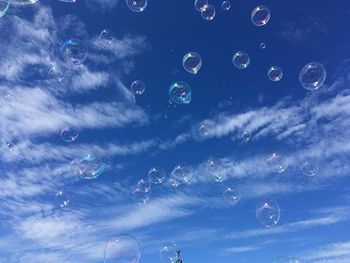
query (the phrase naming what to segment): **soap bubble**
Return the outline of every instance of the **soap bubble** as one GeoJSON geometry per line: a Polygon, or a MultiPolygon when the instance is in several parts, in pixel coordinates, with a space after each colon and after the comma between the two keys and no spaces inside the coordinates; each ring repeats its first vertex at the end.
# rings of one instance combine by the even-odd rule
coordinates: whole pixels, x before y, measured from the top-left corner
{"type": "Polygon", "coordinates": [[[151,188],[151,184],[149,180],[141,179],[140,179],[137,184],[137,189],[143,192],[149,192],[151,188]]]}
{"type": "Polygon", "coordinates": [[[149,181],[155,184],[159,184],[163,183],[166,177],[166,174],[164,170],[160,167],[153,167],[149,170],[148,175],[149,181]]]}
{"type": "Polygon", "coordinates": [[[110,42],[112,42],[114,38],[114,34],[112,30],[108,29],[104,29],[100,34],[100,38],[103,40],[110,42]]]}
{"type": "Polygon", "coordinates": [[[170,241],[162,246],[159,253],[161,261],[161,262],[166,263],[176,263],[177,257],[177,247],[175,241],[170,241]]]}
{"type": "Polygon", "coordinates": [[[267,24],[270,19],[271,16],[270,11],[267,7],[263,6],[258,6],[252,11],[251,16],[251,20],[254,25],[258,26],[262,26],[267,24]]]}
{"type": "Polygon", "coordinates": [[[268,227],[272,227],[276,225],[279,222],[280,218],[280,210],[279,206],[276,201],[275,201],[271,199],[267,199],[257,205],[256,210],[256,216],[258,220],[263,226],[268,227]]]}
{"type": "Polygon", "coordinates": [[[243,142],[248,143],[250,141],[251,137],[250,133],[246,131],[244,131],[241,136],[243,142]]]}
{"type": "Polygon", "coordinates": [[[85,179],[95,179],[100,176],[103,172],[104,170],[104,166],[103,161],[102,161],[100,156],[96,153],[91,153],[81,158],[78,158],[74,159],[71,163],[73,170],[76,174],[85,179]]]}
{"type": "Polygon", "coordinates": [[[169,96],[172,101],[178,104],[188,104],[191,102],[192,98],[192,94],[191,87],[186,82],[180,81],[179,81],[172,83],[169,89],[169,96]]]}
{"type": "Polygon", "coordinates": [[[259,46],[261,49],[265,49],[267,46],[268,45],[264,42],[261,42],[259,46]]]}
{"type": "Polygon", "coordinates": [[[195,0],[194,4],[195,8],[198,12],[202,12],[202,10],[203,10],[207,7],[208,3],[208,0],[195,0]]]}
{"type": "Polygon", "coordinates": [[[68,142],[72,142],[76,140],[78,138],[79,134],[79,130],[77,128],[73,127],[66,127],[62,129],[60,134],[63,141],[68,142]]]}
{"type": "Polygon", "coordinates": [[[214,18],[216,14],[216,10],[215,7],[209,4],[210,5],[207,5],[203,10],[202,8],[201,14],[202,18],[207,21],[212,21],[214,18]]]}
{"type": "Polygon", "coordinates": [[[50,79],[55,80],[61,82],[63,80],[65,76],[65,72],[64,68],[61,67],[57,65],[55,66],[54,66],[50,68],[48,74],[49,72],[49,75],[50,79]]]}
{"type": "Polygon", "coordinates": [[[241,195],[239,190],[236,188],[232,186],[228,186],[224,189],[223,194],[223,196],[226,201],[230,204],[232,205],[236,205],[239,201],[241,199],[241,195]]]}
{"type": "Polygon", "coordinates": [[[206,162],[206,169],[208,173],[212,176],[215,182],[219,182],[219,183],[223,182],[226,178],[226,175],[221,171],[220,170],[218,166],[214,160],[210,159],[206,162]]]}
{"type": "Polygon", "coordinates": [[[183,58],[183,66],[186,71],[192,74],[197,74],[197,73],[200,69],[202,65],[202,59],[200,55],[198,53],[194,52],[190,52],[186,54],[185,55],[183,58]]]}
{"type": "Polygon", "coordinates": [[[313,176],[317,175],[318,171],[318,164],[315,162],[311,160],[307,160],[303,162],[301,169],[304,175],[309,176],[313,176]]]}
{"type": "Polygon", "coordinates": [[[64,193],[65,192],[60,191],[56,194],[55,199],[55,200],[58,206],[60,206],[62,208],[68,206],[70,202],[69,196],[64,193]]]}
{"type": "Polygon", "coordinates": [[[114,237],[107,242],[104,251],[104,263],[138,263],[140,258],[140,248],[137,240],[133,236],[124,234],[120,235],[114,237]]]}
{"type": "Polygon", "coordinates": [[[312,62],[304,66],[299,75],[299,80],[301,84],[305,89],[310,90],[316,90],[320,88],[324,83],[326,78],[326,71],[324,67],[321,63],[316,62],[312,62]]]}
{"type": "Polygon", "coordinates": [[[88,49],[86,45],[81,40],[75,39],[72,39],[65,41],[61,47],[60,52],[62,57],[65,62],[71,64],[76,65],[80,65],[84,63],[87,58],[88,54],[88,49]]]}
{"type": "Polygon", "coordinates": [[[126,3],[129,9],[134,12],[141,12],[145,10],[148,4],[148,0],[126,0],[126,3]]]}
{"type": "Polygon", "coordinates": [[[40,0],[11,0],[11,4],[18,5],[28,5],[37,3],[40,0]]]}
{"type": "Polygon", "coordinates": [[[199,126],[198,131],[201,136],[203,136],[203,137],[208,135],[208,130],[207,126],[203,123],[202,122],[199,126]]]}
{"type": "Polygon", "coordinates": [[[9,8],[11,0],[1,0],[0,3],[0,17],[3,17],[7,12],[9,8]]]}
{"type": "Polygon", "coordinates": [[[133,202],[137,203],[139,205],[143,205],[148,203],[150,198],[149,196],[149,192],[145,192],[140,190],[141,189],[137,189],[132,192],[132,198],[133,202]]]}
{"type": "Polygon", "coordinates": [[[244,69],[248,67],[250,63],[250,59],[248,54],[242,51],[239,51],[234,54],[232,61],[234,65],[234,66],[240,69],[244,69]]]}
{"type": "Polygon", "coordinates": [[[283,158],[281,155],[276,152],[272,152],[268,157],[267,160],[267,164],[271,170],[272,171],[278,173],[282,173],[286,171],[288,167],[288,163],[287,159],[283,158]]]}
{"type": "Polygon", "coordinates": [[[283,76],[283,71],[281,67],[277,66],[271,66],[269,69],[267,74],[269,79],[272,81],[276,82],[281,80],[283,76]]]}
{"type": "Polygon", "coordinates": [[[138,80],[134,80],[136,81],[133,81],[130,88],[131,92],[135,95],[142,95],[144,93],[145,89],[145,85],[142,81],[138,80]]]}
{"type": "Polygon", "coordinates": [[[190,165],[183,163],[184,164],[179,164],[174,167],[171,173],[171,178],[175,181],[180,184],[184,184],[189,183],[192,178],[193,174],[193,169],[190,165]]]}
{"type": "Polygon", "coordinates": [[[224,0],[222,3],[222,9],[226,11],[228,11],[231,7],[231,2],[228,0],[224,0]]]}
{"type": "Polygon", "coordinates": [[[17,101],[17,99],[14,95],[8,94],[3,98],[4,103],[12,107],[14,107],[17,101]]]}

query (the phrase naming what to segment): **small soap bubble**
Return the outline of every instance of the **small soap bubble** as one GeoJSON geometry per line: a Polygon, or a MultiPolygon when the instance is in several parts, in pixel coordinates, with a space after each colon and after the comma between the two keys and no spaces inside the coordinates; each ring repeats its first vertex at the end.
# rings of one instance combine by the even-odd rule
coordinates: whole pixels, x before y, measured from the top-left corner
{"type": "Polygon", "coordinates": [[[215,18],[216,12],[216,10],[214,6],[209,4],[209,5],[206,6],[206,7],[202,9],[201,14],[202,18],[207,21],[211,21],[215,18]]]}
{"type": "Polygon", "coordinates": [[[171,173],[171,178],[175,181],[180,184],[185,184],[189,183],[192,178],[193,174],[193,170],[192,166],[188,164],[182,163],[183,164],[179,164],[174,167],[171,173]]]}
{"type": "Polygon", "coordinates": [[[14,95],[8,94],[3,98],[4,103],[12,107],[14,107],[17,102],[17,98],[14,95]]]}
{"type": "Polygon", "coordinates": [[[177,247],[175,241],[170,241],[162,246],[159,253],[160,257],[162,263],[175,263],[177,259],[177,247]]]}
{"type": "Polygon", "coordinates": [[[181,81],[177,81],[172,84],[171,85],[169,88],[169,96],[172,101],[178,104],[188,104],[191,102],[192,98],[192,93],[190,85],[185,82],[181,81]]]}
{"type": "Polygon", "coordinates": [[[63,208],[69,205],[70,201],[70,199],[68,195],[61,191],[60,191],[56,194],[55,199],[55,200],[58,206],[62,208],[63,208]]]}
{"type": "Polygon", "coordinates": [[[144,93],[145,89],[145,85],[142,81],[138,80],[136,80],[132,82],[131,85],[130,89],[133,94],[136,95],[142,95],[144,93]]]}
{"type": "Polygon", "coordinates": [[[235,67],[239,68],[240,69],[244,69],[248,67],[250,63],[250,58],[248,54],[242,51],[239,51],[234,54],[232,61],[235,67]]]}
{"type": "Polygon", "coordinates": [[[307,160],[305,161],[304,161],[301,167],[301,169],[304,175],[308,176],[312,176],[310,177],[317,175],[318,171],[318,164],[315,162],[311,160],[307,160]]]}
{"type": "Polygon", "coordinates": [[[186,71],[192,74],[197,74],[197,73],[200,69],[202,65],[202,59],[200,55],[198,53],[194,52],[190,52],[186,54],[185,55],[183,58],[183,66],[186,71]]]}
{"type": "Polygon", "coordinates": [[[148,4],[148,0],[126,0],[126,3],[129,9],[134,12],[142,12],[146,9],[148,4]]]}
{"type": "Polygon", "coordinates": [[[261,50],[262,49],[264,49],[268,46],[267,45],[265,42],[261,42],[259,46],[261,50]]]}
{"type": "Polygon", "coordinates": [[[156,166],[151,168],[148,173],[148,177],[151,183],[158,184],[159,184],[163,183],[166,177],[166,173],[165,173],[164,169],[161,168],[156,166]]]}
{"type": "Polygon", "coordinates": [[[250,141],[251,137],[250,133],[246,131],[244,131],[241,136],[241,138],[244,143],[248,143],[250,141]]]}
{"type": "Polygon", "coordinates": [[[200,136],[205,137],[208,135],[208,128],[205,123],[200,123],[198,130],[200,136]]]}
{"type": "Polygon", "coordinates": [[[280,81],[282,79],[283,75],[283,71],[281,67],[277,66],[271,66],[268,71],[267,75],[270,80],[276,82],[280,81]]]}
{"type": "Polygon", "coordinates": [[[195,0],[194,4],[195,8],[198,12],[202,12],[202,10],[204,10],[208,5],[208,0],[195,0]]]}
{"type": "Polygon", "coordinates": [[[260,223],[264,226],[269,228],[274,226],[279,222],[280,218],[280,210],[279,206],[276,201],[275,201],[271,199],[267,199],[257,205],[256,210],[256,217],[260,223]]]}
{"type": "Polygon", "coordinates": [[[2,16],[6,15],[7,12],[10,6],[11,0],[1,0],[0,3],[0,17],[4,17],[2,16]]]}
{"type": "Polygon", "coordinates": [[[109,240],[106,244],[104,251],[104,263],[138,263],[140,258],[140,249],[138,241],[133,236],[124,234],[122,235],[118,235],[109,240]]]}
{"type": "Polygon", "coordinates": [[[150,198],[149,196],[149,192],[145,192],[140,190],[141,189],[137,189],[132,192],[132,198],[133,202],[134,202],[139,205],[144,205],[148,203],[150,198]]]}
{"type": "Polygon", "coordinates": [[[72,142],[76,140],[79,136],[79,130],[77,128],[73,127],[66,127],[62,129],[60,133],[62,140],[66,142],[72,142]]]}
{"type": "Polygon", "coordinates": [[[55,80],[60,82],[63,81],[63,80],[65,76],[65,71],[63,67],[56,65],[52,67],[51,67],[48,72],[50,79],[55,80]]]}
{"type": "Polygon", "coordinates": [[[251,16],[251,20],[254,25],[258,26],[262,26],[267,24],[271,17],[270,11],[267,7],[263,6],[258,6],[252,11],[251,16]]]}
{"type": "Polygon", "coordinates": [[[114,38],[114,34],[112,30],[108,29],[104,29],[100,34],[100,38],[105,41],[110,42],[112,42],[114,38]]]}
{"type": "Polygon", "coordinates": [[[205,167],[207,172],[213,177],[214,181],[219,183],[223,182],[226,178],[226,176],[223,172],[219,170],[219,168],[217,164],[214,160],[210,159],[206,161],[206,167],[205,167]]]}
{"type": "Polygon", "coordinates": [[[267,160],[267,164],[270,170],[277,173],[282,173],[286,171],[288,167],[288,163],[287,159],[282,157],[279,153],[275,152],[273,152],[268,156],[267,160]]]}
{"type": "Polygon", "coordinates": [[[223,194],[223,196],[226,201],[227,202],[231,205],[235,205],[239,202],[241,198],[241,194],[239,190],[236,188],[232,186],[228,186],[224,189],[223,194]]]}
{"type": "Polygon", "coordinates": [[[305,89],[310,90],[316,90],[320,88],[324,83],[326,78],[326,71],[324,66],[320,63],[316,62],[312,62],[304,66],[299,75],[299,80],[301,84],[305,89]]]}
{"type": "Polygon", "coordinates": [[[95,179],[101,175],[103,173],[104,169],[104,165],[103,161],[101,157],[98,153],[93,152],[81,158],[77,158],[75,159],[71,162],[72,168],[75,173],[81,177],[85,179],[95,179]]]}
{"type": "Polygon", "coordinates": [[[61,47],[60,52],[63,59],[66,63],[76,65],[80,65],[84,63],[87,58],[88,54],[88,49],[84,42],[80,40],[76,39],[71,39],[66,41],[65,41],[61,47]]]}
{"type": "Polygon", "coordinates": [[[141,179],[140,179],[137,184],[137,189],[143,192],[149,192],[151,189],[151,184],[149,180],[141,179]]]}
{"type": "Polygon", "coordinates": [[[226,11],[230,10],[231,6],[231,2],[228,0],[224,0],[222,3],[222,9],[226,11]]]}

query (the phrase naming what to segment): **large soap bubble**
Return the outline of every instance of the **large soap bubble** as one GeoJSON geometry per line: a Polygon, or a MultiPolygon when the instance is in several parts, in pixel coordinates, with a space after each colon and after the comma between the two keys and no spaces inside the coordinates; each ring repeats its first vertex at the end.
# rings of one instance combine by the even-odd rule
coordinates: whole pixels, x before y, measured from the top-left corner
{"type": "Polygon", "coordinates": [[[81,177],[85,179],[95,179],[100,176],[103,172],[104,170],[104,165],[103,161],[101,157],[98,153],[94,152],[93,152],[81,158],[77,158],[72,161],[71,164],[74,172],[81,177]]]}
{"type": "Polygon", "coordinates": [[[177,81],[172,84],[171,85],[169,88],[169,96],[172,101],[178,104],[188,104],[191,102],[192,98],[192,93],[190,85],[185,82],[181,81],[177,81]]]}
{"type": "Polygon", "coordinates": [[[200,55],[198,53],[194,52],[190,52],[186,54],[185,55],[183,58],[183,66],[186,71],[192,74],[197,74],[197,73],[200,69],[202,65],[202,59],[200,55]]]}
{"type": "Polygon", "coordinates": [[[263,226],[268,227],[272,227],[276,225],[279,222],[280,218],[280,210],[279,206],[276,201],[275,201],[271,199],[267,199],[257,205],[256,210],[256,216],[258,220],[263,226]]]}
{"type": "Polygon", "coordinates": [[[76,65],[80,65],[84,63],[87,58],[88,54],[88,49],[84,42],[80,40],[76,39],[71,39],[64,42],[61,47],[60,52],[63,59],[66,63],[76,65]]]}
{"type": "Polygon", "coordinates": [[[6,15],[7,12],[10,6],[10,4],[11,0],[0,0],[0,17],[4,17],[2,16],[6,15]]]}
{"type": "Polygon", "coordinates": [[[145,10],[148,4],[148,0],[126,0],[126,3],[129,9],[134,12],[141,12],[145,10]]]}
{"type": "Polygon", "coordinates": [[[250,63],[250,58],[248,54],[242,51],[239,51],[235,53],[232,59],[234,66],[240,69],[244,69],[248,67],[250,63]]]}
{"type": "Polygon", "coordinates": [[[107,242],[104,251],[104,263],[138,263],[140,256],[140,248],[137,240],[133,236],[124,234],[120,235],[114,237],[107,242]]]}
{"type": "Polygon", "coordinates": [[[150,181],[151,182],[155,184],[159,184],[163,183],[166,177],[166,174],[163,168],[155,166],[150,169],[148,173],[148,177],[150,181]]]}
{"type": "Polygon", "coordinates": [[[299,80],[301,84],[305,89],[310,90],[316,90],[320,88],[324,83],[326,78],[326,71],[324,67],[321,63],[316,62],[312,62],[304,66],[299,75],[299,80]]]}
{"type": "Polygon", "coordinates": [[[258,26],[262,26],[267,24],[270,19],[271,16],[270,11],[267,7],[263,6],[258,6],[252,11],[251,16],[251,20],[254,25],[258,26]]]}
{"type": "Polygon", "coordinates": [[[183,164],[179,164],[174,167],[171,173],[171,178],[176,182],[180,184],[184,184],[189,183],[192,178],[193,174],[193,170],[192,166],[188,164],[182,163],[183,164]]]}
{"type": "Polygon", "coordinates": [[[160,257],[162,263],[175,263],[177,259],[177,247],[175,241],[170,241],[162,246],[159,253],[160,257]]]}

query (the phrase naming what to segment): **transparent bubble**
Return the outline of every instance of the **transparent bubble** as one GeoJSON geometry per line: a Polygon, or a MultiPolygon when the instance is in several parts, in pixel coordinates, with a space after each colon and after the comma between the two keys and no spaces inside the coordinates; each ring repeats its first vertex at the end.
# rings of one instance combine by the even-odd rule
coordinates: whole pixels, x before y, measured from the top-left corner
{"type": "Polygon", "coordinates": [[[79,134],[79,130],[77,128],[73,127],[66,127],[62,129],[60,133],[62,140],[66,142],[72,142],[76,140],[78,138],[79,134]]]}
{"type": "Polygon", "coordinates": [[[250,63],[250,58],[248,54],[242,51],[239,51],[234,54],[232,61],[235,67],[239,68],[240,69],[244,69],[248,67],[250,63]]]}
{"type": "Polygon", "coordinates": [[[104,164],[100,155],[96,153],[91,153],[83,157],[74,159],[71,163],[74,172],[81,177],[85,179],[95,179],[101,175],[103,173],[104,169],[104,164]]]}
{"type": "Polygon", "coordinates": [[[199,134],[200,135],[204,137],[208,135],[208,128],[204,123],[200,123],[198,130],[199,134]]]}
{"type": "Polygon", "coordinates": [[[248,143],[250,141],[251,137],[250,133],[246,131],[244,131],[241,136],[242,140],[244,143],[248,143]]]}
{"type": "Polygon", "coordinates": [[[124,235],[119,235],[114,237],[107,242],[104,251],[104,263],[138,263],[140,258],[140,249],[138,241],[134,237],[130,235],[122,234],[124,235]]]}
{"type": "Polygon", "coordinates": [[[130,89],[133,94],[136,95],[142,95],[144,93],[145,89],[145,85],[142,81],[138,80],[136,80],[132,82],[131,85],[130,89]]]}
{"type": "Polygon", "coordinates": [[[17,98],[14,95],[8,94],[3,98],[4,103],[12,107],[14,107],[17,102],[17,98]]]}
{"type": "Polygon", "coordinates": [[[241,195],[240,191],[236,188],[232,186],[228,186],[224,189],[223,194],[223,196],[226,201],[230,204],[232,205],[236,205],[239,201],[241,199],[241,195]]]}
{"type": "Polygon", "coordinates": [[[280,210],[279,206],[276,201],[275,201],[271,199],[267,199],[257,205],[256,210],[256,216],[258,220],[263,226],[268,227],[272,227],[276,225],[279,222],[280,218],[280,210]]]}
{"type": "Polygon", "coordinates": [[[281,67],[277,66],[271,66],[268,71],[267,75],[270,80],[276,82],[280,81],[282,79],[283,75],[283,71],[281,67]]]}
{"type": "Polygon", "coordinates": [[[217,164],[214,160],[210,159],[206,161],[206,170],[213,178],[215,182],[219,182],[219,183],[223,182],[226,178],[226,175],[221,171],[220,170],[217,164]]]}
{"type": "Polygon", "coordinates": [[[301,84],[305,89],[310,90],[316,90],[320,88],[324,83],[326,78],[326,71],[324,67],[321,63],[316,62],[312,62],[304,66],[299,75],[299,80],[301,84]]]}
{"type": "Polygon", "coordinates": [[[166,177],[166,174],[164,170],[160,167],[153,167],[149,170],[148,175],[148,177],[151,183],[158,184],[159,184],[163,183],[166,177]]]}
{"type": "Polygon", "coordinates": [[[151,184],[149,180],[141,179],[140,179],[137,184],[137,189],[143,192],[149,192],[151,189],[151,184]]]}
{"type": "Polygon", "coordinates": [[[7,12],[9,8],[11,0],[1,0],[0,3],[0,17],[4,17],[2,16],[6,15],[7,12]]]}
{"type": "Polygon", "coordinates": [[[114,34],[112,30],[108,29],[104,29],[100,34],[100,38],[103,40],[110,42],[112,42],[114,38],[114,34]]]}
{"type": "Polygon", "coordinates": [[[202,9],[201,14],[202,18],[207,21],[212,21],[214,18],[216,14],[216,10],[215,7],[209,4],[210,5],[208,5],[202,9]]]}
{"type": "Polygon", "coordinates": [[[64,68],[61,67],[57,65],[55,66],[54,66],[50,68],[48,74],[49,72],[49,75],[50,79],[55,80],[61,82],[63,80],[65,76],[65,72],[64,68]]]}
{"type": "Polygon", "coordinates": [[[202,12],[202,10],[203,10],[207,7],[208,3],[208,0],[195,0],[194,4],[195,8],[198,12],[202,12]]]}
{"type": "Polygon", "coordinates": [[[286,171],[288,167],[288,163],[287,159],[282,157],[279,153],[275,152],[274,152],[270,154],[267,159],[267,164],[269,168],[272,171],[278,173],[282,173],[286,171]]]}
{"type": "Polygon", "coordinates": [[[262,49],[264,49],[268,46],[267,45],[265,42],[261,42],[259,46],[261,50],[262,49]]]}
{"type": "Polygon", "coordinates": [[[296,257],[278,257],[274,259],[272,263],[301,263],[300,259],[299,259],[296,257]]]}
{"type": "Polygon", "coordinates": [[[180,183],[175,180],[172,178],[169,179],[169,183],[172,187],[176,188],[180,186],[180,183]]]}
{"type": "Polygon", "coordinates": [[[169,96],[172,101],[178,104],[188,104],[191,102],[192,98],[192,93],[190,85],[185,82],[181,81],[177,81],[172,84],[171,85],[169,88],[169,96]]]}
{"type": "Polygon", "coordinates": [[[162,246],[159,253],[160,257],[162,263],[176,263],[177,257],[177,247],[175,241],[170,241],[162,246]]]}
{"type": "Polygon", "coordinates": [[[231,7],[231,2],[228,0],[224,0],[222,3],[222,9],[226,11],[228,11],[231,7]]]}
{"type": "Polygon", "coordinates": [[[148,0],[126,0],[126,3],[129,9],[134,12],[140,12],[144,11],[147,7],[148,3],[148,0]]]}
{"type": "Polygon", "coordinates": [[[197,73],[200,69],[202,65],[202,59],[200,55],[198,53],[194,52],[190,52],[186,54],[185,55],[183,58],[183,66],[186,71],[192,74],[197,74],[197,73]]]}
{"type": "Polygon", "coordinates": [[[68,206],[70,202],[70,199],[68,195],[61,191],[60,191],[56,194],[55,199],[55,200],[58,206],[60,206],[62,208],[68,206]]]}
{"type": "Polygon", "coordinates": [[[184,184],[189,183],[192,178],[193,174],[193,167],[188,164],[183,163],[183,164],[176,165],[173,169],[171,173],[171,178],[175,181],[180,184],[184,184]]]}
{"type": "Polygon", "coordinates": [[[137,203],[139,205],[143,205],[148,203],[150,198],[149,193],[149,192],[142,191],[139,189],[137,189],[132,192],[132,198],[133,202],[137,203]]]}
{"type": "Polygon", "coordinates": [[[318,164],[315,162],[311,160],[307,160],[303,162],[301,169],[304,175],[309,176],[313,176],[317,175],[318,171],[318,164]]]}
{"type": "Polygon", "coordinates": [[[18,5],[28,5],[37,3],[40,0],[11,0],[11,4],[18,5]]]}
{"type": "Polygon", "coordinates": [[[80,40],[76,39],[71,39],[66,41],[65,41],[61,47],[60,52],[63,59],[66,63],[76,65],[80,65],[84,63],[87,58],[88,54],[88,49],[84,42],[80,40]]]}
{"type": "Polygon", "coordinates": [[[263,6],[258,6],[252,11],[251,16],[251,20],[254,25],[258,26],[262,26],[267,24],[270,19],[271,16],[270,11],[267,7],[263,6]]]}

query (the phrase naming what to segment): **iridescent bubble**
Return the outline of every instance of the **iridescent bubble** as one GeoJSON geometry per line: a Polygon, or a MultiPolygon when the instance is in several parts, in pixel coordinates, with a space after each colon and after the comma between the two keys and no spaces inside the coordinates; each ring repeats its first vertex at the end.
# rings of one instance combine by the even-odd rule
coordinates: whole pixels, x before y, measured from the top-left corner
{"type": "Polygon", "coordinates": [[[222,9],[226,11],[228,11],[231,7],[231,2],[228,0],[224,0],[222,3],[222,9]]]}
{"type": "Polygon", "coordinates": [[[108,29],[104,29],[100,34],[100,38],[103,40],[104,40],[108,42],[112,42],[114,38],[114,34],[112,30],[108,29]]]}
{"type": "Polygon", "coordinates": [[[176,263],[177,257],[177,247],[175,241],[170,241],[162,246],[159,253],[161,261],[161,262],[166,263],[176,263]]]}
{"type": "Polygon", "coordinates": [[[243,142],[248,143],[250,141],[251,137],[250,133],[246,131],[244,131],[241,136],[243,142]]]}
{"type": "Polygon", "coordinates": [[[287,159],[283,158],[281,155],[276,152],[272,152],[268,157],[267,160],[267,164],[271,170],[272,171],[278,173],[282,173],[286,171],[288,167],[288,163],[287,159]]]}
{"type": "Polygon", "coordinates": [[[207,7],[208,3],[208,0],[195,0],[194,4],[195,8],[198,12],[202,12],[202,10],[203,10],[207,7]]]}
{"type": "Polygon", "coordinates": [[[12,0],[1,0],[0,3],[0,17],[3,17],[7,12],[9,8],[11,1],[12,0]]]}
{"type": "Polygon", "coordinates": [[[265,42],[261,42],[259,46],[261,50],[262,49],[264,49],[268,46],[267,45],[265,42]]]}
{"type": "Polygon", "coordinates": [[[176,165],[173,169],[171,173],[171,178],[175,181],[180,184],[185,184],[189,183],[192,178],[193,174],[193,167],[188,164],[183,163],[183,164],[176,165]]]}
{"type": "Polygon", "coordinates": [[[183,58],[183,66],[186,71],[192,74],[197,74],[197,73],[200,69],[202,65],[202,59],[200,55],[198,53],[194,52],[190,52],[186,54],[185,55],[183,58]]]}
{"type": "Polygon", "coordinates": [[[242,51],[239,51],[234,54],[232,61],[235,67],[239,68],[240,69],[244,69],[248,67],[250,63],[250,58],[248,54],[242,51]]]}
{"type": "Polygon", "coordinates": [[[270,80],[276,82],[280,81],[282,79],[283,75],[283,71],[281,67],[277,66],[271,66],[268,71],[267,75],[270,80]]]}
{"type": "Polygon", "coordinates": [[[150,198],[149,196],[149,192],[145,192],[140,190],[141,189],[137,189],[132,192],[132,198],[133,202],[137,203],[139,205],[143,205],[148,203],[150,198]]]}
{"type": "Polygon", "coordinates": [[[84,42],[80,40],[76,39],[71,39],[66,41],[65,41],[61,47],[60,52],[63,59],[66,63],[76,65],[80,65],[84,63],[87,58],[88,54],[88,49],[84,42]]]}
{"type": "Polygon", "coordinates": [[[130,235],[122,234],[124,235],[118,235],[109,240],[106,244],[104,251],[104,263],[138,263],[140,258],[140,249],[138,241],[134,237],[130,235]]]}
{"type": "Polygon", "coordinates": [[[17,101],[17,99],[14,95],[8,94],[3,98],[5,104],[10,105],[8,106],[14,107],[17,101]]]}
{"type": "Polygon", "coordinates": [[[304,175],[309,176],[313,176],[317,175],[318,171],[318,164],[315,162],[311,160],[307,160],[302,164],[301,169],[304,175]]]}
{"type": "Polygon", "coordinates": [[[267,24],[270,19],[271,16],[270,11],[267,7],[263,6],[258,6],[252,11],[251,16],[251,20],[254,25],[258,26],[262,26],[267,24]]]}
{"type": "Polygon", "coordinates": [[[224,189],[223,194],[223,196],[226,201],[230,204],[232,205],[236,205],[239,201],[241,199],[241,195],[240,191],[236,188],[232,186],[228,186],[224,189]]]}
{"type": "Polygon", "coordinates": [[[204,123],[200,123],[198,130],[199,134],[200,135],[204,137],[208,135],[208,128],[204,123]]]}
{"type": "Polygon", "coordinates": [[[83,157],[74,159],[71,163],[74,172],[81,177],[85,179],[95,179],[101,175],[103,173],[104,169],[104,164],[99,154],[95,153],[91,153],[83,157]]]}
{"type": "Polygon", "coordinates": [[[201,14],[202,18],[207,21],[212,21],[214,18],[216,14],[216,10],[214,6],[209,4],[210,5],[207,5],[203,10],[202,8],[201,14]]]}
{"type": "Polygon", "coordinates": [[[55,80],[61,82],[63,80],[65,76],[65,72],[64,68],[61,67],[57,65],[55,66],[54,66],[50,68],[48,74],[49,72],[49,75],[50,79],[55,80]]]}
{"type": "Polygon", "coordinates": [[[65,192],[60,191],[56,194],[55,199],[55,200],[58,206],[60,206],[62,208],[68,206],[70,202],[70,200],[69,196],[64,193],[65,192]]]}
{"type": "Polygon", "coordinates": [[[304,66],[299,75],[299,80],[301,84],[305,89],[310,90],[316,90],[320,88],[324,83],[326,78],[326,71],[324,67],[321,63],[316,62],[312,62],[304,66]]]}
{"type": "Polygon", "coordinates": [[[78,138],[79,134],[79,130],[77,128],[73,127],[66,127],[62,129],[60,133],[62,140],[66,142],[72,142],[76,140],[78,138]]]}
{"type": "Polygon", "coordinates": [[[258,220],[263,226],[268,227],[272,227],[276,225],[279,222],[280,218],[280,210],[279,206],[276,201],[275,201],[271,199],[267,199],[257,205],[256,210],[256,216],[258,220]]]}
{"type": "Polygon", "coordinates": [[[144,11],[147,7],[148,3],[148,0],[126,0],[126,3],[129,9],[134,12],[140,12],[144,11]]]}
{"type": "Polygon", "coordinates": [[[181,81],[177,81],[172,84],[171,85],[169,88],[169,96],[172,101],[178,104],[188,104],[191,102],[192,98],[192,93],[190,85],[185,82],[181,81]]]}
{"type": "Polygon", "coordinates": [[[166,174],[164,170],[160,167],[153,167],[149,170],[148,175],[149,181],[155,184],[159,184],[163,183],[166,177],[166,174]]]}
{"type": "Polygon", "coordinates": [[[133,94],[136,95],[142,95],[144,93],[145,89],[145,85],[142,81],[138,80],[136,80],[132,82],[131,85],[130,89],[133,94]]]}
{"type": "Polygon", "coordinates": [[[151,184],[149,180],[141,179],[140,179],[137,184],[137,189],[143,192],[149,192],[151,189],[151,184]]]}

